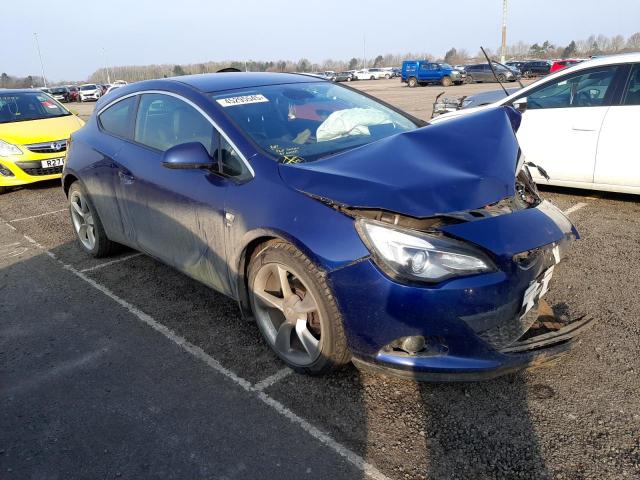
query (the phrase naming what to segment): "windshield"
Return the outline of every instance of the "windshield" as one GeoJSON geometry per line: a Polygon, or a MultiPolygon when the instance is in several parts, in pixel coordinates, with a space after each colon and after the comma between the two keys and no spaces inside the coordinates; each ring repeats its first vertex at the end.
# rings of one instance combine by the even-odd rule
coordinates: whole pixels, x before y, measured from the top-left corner
{"type": "Polygon", "coordinates": [[[68,90],[64,87],[56,87],[58,88],[53,88],[51,89],[51,93],[56,94],[64,93],[68,90]]]}
{"type": "Polygon", "coordinates": [[[323,82],[318,83],[275,85],[258,87],[219,94],[213,96],[224,112],[256,143],[264,150],[285,163],[307,162],[348,149],[356,147],[399,133],[415,129],[416,125],[406,117],[372,99],[346,88],[323,82]]]}
{"type": "Polygon", "coordinates": [[[86,91],[87,90],[93,90],[97,89],[97,86],[95,85],[84,85],[80,87],[80,90],[86,91]]]}
{"type": "Polygon", "coordinates": [[[4,94],[0,93],[0,123],[6,123],[51,118],[72,115],[63,106],[47,95],[40,92],[21,92],[19,93],[8,93],[4,94]]]}

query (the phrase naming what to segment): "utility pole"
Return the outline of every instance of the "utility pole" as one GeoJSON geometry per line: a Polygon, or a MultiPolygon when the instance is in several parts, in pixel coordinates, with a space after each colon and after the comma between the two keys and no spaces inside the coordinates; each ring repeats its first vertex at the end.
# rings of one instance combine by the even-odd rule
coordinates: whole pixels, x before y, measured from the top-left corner
{"type": "Polygon", "coordinates": [[[107,78],[107,84],[111,84],[110,72],[107,59],[105,48],[103,46],[102,51],[104,59],[105,67],[107,78]]]}
{"type": "Polygon", "coordinates": [[[34,32],[34,36],[37,50],[38,53],[41,66],[42,77],[43,79],[44,87],[47,88],[47,83],[44,69],[42,57],[39,44],[37,33],[34,32]]]}
{"type": "Polygon", "coordinates": [[[363,35],[363,67],[361,68],[365,69],[366,67],[366,35],[363,35]]]}
{"type": "Polygon", "coordinates": [[[508,0],[503,0],[503,10],[502,29],[502,33],[501,56],[501,63],[505,64],[506,56],[506,42],[507,20],[507,6],[508,0]]]}

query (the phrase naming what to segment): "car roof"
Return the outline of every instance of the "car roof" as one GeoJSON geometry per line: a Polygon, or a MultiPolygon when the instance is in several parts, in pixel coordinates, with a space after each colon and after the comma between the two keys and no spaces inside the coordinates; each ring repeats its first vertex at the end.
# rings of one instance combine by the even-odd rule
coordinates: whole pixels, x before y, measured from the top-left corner
{"type": "Polygon", "coordinates": [[[225,72],[219,73],[189,75],[167,78],[166,80],[172,82],[184,83],[196,89],[207,93],[235,89],[249,88],[254,87],[272,85],[298,83],[308,83],[312,82],[323,81],[321,77],[302,74],[279,73],[265,72],[225,72]]]}
{"type": "MultiPolygon", "coordinates": [[[[1,90],[0,88],[0,94],[5,94],[22,93],[39,92],[43,91],[39,88],[32,88],[10,89],[6,89],[2,88],[1,90]]],[[[56,87],[51,87],[54,88],[56,87]]]]}
{"type": "Polygon", "coordinates": [[[613,55],[587,60],[557,71],[549,75],[542,77],[541,79],[526,86],[522,89],[515,93],[510,95],[504,99],[497,102],[493,105],[503,104],[509,102],[516,96],[529,91],[535,88],[542,83],[556,78],[560,78],[568,74],[600,66],[612,65],[626,63],[640,63],[640,52],[629,53],[613,55]]]}

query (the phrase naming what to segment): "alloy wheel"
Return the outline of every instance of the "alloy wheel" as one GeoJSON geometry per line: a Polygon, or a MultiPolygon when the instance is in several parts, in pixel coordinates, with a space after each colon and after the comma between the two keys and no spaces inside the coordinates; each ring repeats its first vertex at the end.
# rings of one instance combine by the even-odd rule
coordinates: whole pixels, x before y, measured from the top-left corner
{"type": "Polygon", "coordinates": [[[290,267],[276,263],[269,263],[262,266],[257,273],[251,289],[253,300],[255,317],[270,346],[284,359],[295,366],[303,367],[313,364],[320,355],[321,324],[318,304],[310,290],[290,267]]]}
{"type": "Polygon", "coordinates": [[[70,200],[70,207],[73,225],[79,239],[83,246],[88,250],[93,250],[96,244],[94,220],[92,212],[90,210],[86,200],[80,192],[76,191],[72,193],[70,200]]]}

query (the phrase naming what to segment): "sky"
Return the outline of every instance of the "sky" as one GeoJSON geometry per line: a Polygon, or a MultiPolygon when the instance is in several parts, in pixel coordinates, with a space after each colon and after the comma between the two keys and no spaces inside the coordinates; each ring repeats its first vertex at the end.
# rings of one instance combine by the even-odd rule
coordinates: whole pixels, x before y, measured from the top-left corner
{"type": "MultiPolygon", "coordinates": [[[[343,59],[363,56],[363,37],[368,58],[387,53],[425,52],[441,57],[450,47],[463,48],[475,55],[481,45],[495,49],[501,42],[502,0],[415,0],[410,2],[394,0],[324,0],[320,1],[288,0],[208,0],[112,0],[92,2],[69,0],[3,0],[1,9],[3,20],[0,30],[0,71],[19,76],[40,75],[40,64],[33,34],[37,31],[46,75],[49,80],[82,80],[104,65],[184,64],[228,60],[270,60],[307,58],[315,63],[328,58],[343,59]]],[[[507,43],[549,41],[561,45],[596,34],[629,36],[640,29],[640,0],[509,0],[507,43]]]]}

